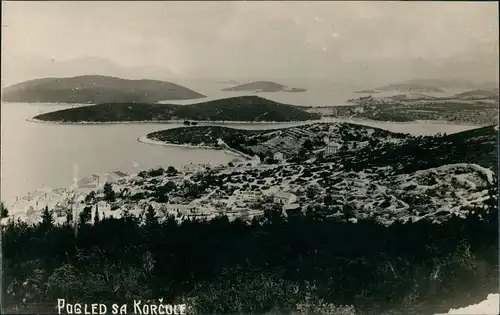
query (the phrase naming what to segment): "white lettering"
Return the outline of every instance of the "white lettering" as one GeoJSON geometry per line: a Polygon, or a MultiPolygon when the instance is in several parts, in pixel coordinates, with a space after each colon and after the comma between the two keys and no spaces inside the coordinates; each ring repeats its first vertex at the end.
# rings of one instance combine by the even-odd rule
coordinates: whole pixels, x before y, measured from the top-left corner
{"type": "Polygon", "coordinates": [[[125,304],[121,306],[120,309],[120,314],[122,314],[126,315],[127,313],[127,304],[125,304]]]}
{"type": "Polygon", "coordinates": [[[186,314],[186,305],[184,304],[180,304],[178,305],[179,309],[179,314],[184,315],[186,314]]]}
{"type": "MultiPolygon", "coordinates": [[[[95,303],[91,304],[84,304],[78,303],[72,304],[66,303],[65,299],[58,299],[57,304],[58,314],[66,314],[70,315],[75,314],[96,315],[99,314],[103,315],[107,313],[107,306],[104,304],[95,303]]],[[[113,304],[113,311],[116,315],[118,312],[118,306],[115,304],[113,304]]],[[[125,312],[126,314],[126,309],[125,312]]]]}
{"type": "Polygon", "coordinates": [[[160,315],[164,315],[166,314],[165,307],[164,305],[160,304],[158,307],[158,311],[160,315]]]}
{"type": "MultiPolygon", "coordinates": [[[[75,304],[74,303],[73,309],[74,307],[74,314],[82,314],[81,305],[82,304],[77,304],[79,303],[75,304]]],[[[72,304],[68,304],[69,307],[72,304]]]]}
{"type": "Polygon", "coordinates": [[[58,314],[61,314],[61,311],[64,307],[66,303],[65,304],[65,299],[57,299],[57,304],[58,314]]]}
{"type": "Polygon", "coordinates": [[[166,306],[166,314],[171,315],[173,314],[173,309],[172,305],[168,304],[166,306]]]}
{"type": "Polygon", "coordinates": [[[158,312],[158,306],[156,305],[151,305],[150,308],[150,312],[151,310],[150,314],[154,314],[156,315],[158,314],[157,310],[158,312]]]}
{"type": "Polygon", "coordinates": [[[141,305],[141,301],[140,300],[138,301],[134,300],[134,304],[133,302],[134,308],[134,313],[137,314],[142,314],[142,311],[140,305],[141,305]]]}
{"type": "Polygon", "coordinates": [[[104,304],[100,304],[99,307],[99,314],[103,314],[102,315],[107,313],[107,306],[104,304]]]}

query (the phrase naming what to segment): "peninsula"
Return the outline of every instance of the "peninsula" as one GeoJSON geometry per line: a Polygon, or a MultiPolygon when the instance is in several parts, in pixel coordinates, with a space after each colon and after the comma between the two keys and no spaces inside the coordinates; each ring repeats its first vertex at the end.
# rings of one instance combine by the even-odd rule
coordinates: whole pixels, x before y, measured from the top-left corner
{"type": "Polygon", "coordinates": [[[75,77],[63,78],[43,78],[26,81],[9,86],[2,90],[2,100],[8,102],[43,103],[63,103],[92,104],[112,102],[142,103],[147,102],[155,102],[169,100],[180,100],[204,98],[205,96],[187,88],[167,81],[149,80],[131,80],[108,76],[96,75],[84,75],[75,77]]]}
{"type": "Polygon", "coordinates": [[[452,95],[430,95],[420,92],[409,92],[397,93],[397,95],[377,97],[371,95],[348,100],[348,102],[357,106],[344,106],[307,108],[308,111],[321,113],[325,116],[348,117],[353,117],[383,121],[391,121],[406,122],[423,120],[428,121],[437,121],[481,126],[498,124],[498,114],[499,108],[498,104],[499,94],[498,89],[475,89],[452,95]]]}
{"type": "Polygon", "coordinates": [[[296,163],[301,163],[310,159],[315,159],[321,163],[331,159],[335,160],[349,161],[344,167],[358,171],[371,167],[391,166],[397,173],[406,173],[422,169],[471,161],[496,171],[496,131],[493,125],[448,135],[416,137],[405,134],[390,132],[382,129],[347,123],[314,123],[301,126],[266,130],[246,130],[217,126],[203,126],[174,128],[150,133],[145,138],[169,144],[216,147],[222,143],[232,148],[250,156],[259,156],[262,161],[275,159],[275,154],[280,152],[280,160],[296,163]],[[429,159],[419,158],[428,155],[429,159]]]}
{"type": "Polygon", "coordinates": [[[375,90],[358,90],[360,91],[355,91],[355,93],[364,94],[371,94],[380,93],[379,91],[375,90]]]}
{"type": "Polygon", "coordinates": [[[498,100],[499,96],[499,90],[497,89],[474,89],[476,90],[472,90],[460,93],[455,95],[457,98],[478,99],[494,99],[498,100]]]}
{"type": "Polygon", "coordinates": [[[435,87],[417,84],[411,84],[406,83],[402,84],[393,84],[385,86],[376,89],[374,89],[378,91],[389,92],[394,92],[415,93],[442,93],[445,91],[441,89],[436,87],[435,87]]]}
{"type": "Polygon", "coordinates": [[[107,103],[61,110],[42,114],[34,117],[34,120],[50,122],[67,123],[99,123],[122,122],[161,122],[191,120],[200,121],[222,121],[275,122],[283,122],[317,120],[322,116],[316,113],[308,113],[297,106],[284,104],[255,96],[241,96],[188,105],[139,103],[107,103]]]}

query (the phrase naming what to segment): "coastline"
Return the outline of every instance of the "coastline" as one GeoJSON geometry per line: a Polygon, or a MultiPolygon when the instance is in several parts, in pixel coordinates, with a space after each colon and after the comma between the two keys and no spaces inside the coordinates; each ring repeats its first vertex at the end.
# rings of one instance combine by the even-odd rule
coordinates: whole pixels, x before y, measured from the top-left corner
{"type": "Polygon", "coordinates": [[[26,121],[34,123],[50,124],[63,125],[98,125],[121,124],[183,124],[185,121],[196,122],[199,124],[224,124],[228,125],[237,124],[241,125],[250,124],[277,124],[275,125],[286,124],[313,123],[324,122],[324,120],[315,120],[293,121],[207,121],[191,120],[187,119],[179,120],[157,120],[135,121],[120,121],[98,122],[87,121],[73,122],[47,121],[42,120],[34,118],[26,118],[26,121]]]}
{"type": "Polygon", "coordinates": [[[247,159],[249,158],[245,155],[233,149],[221,149],[216,147],[210,146],[195,145],[181,144],[175,144],[151,139],[146,136],[142,136],[138,138],[137,137],[137,141],[141,143],[152,145],[164,146],[173,147],[177,147],[189,149],[201,149],[218,150],[222,150],[227,154],[247,159]]]}
{"type": "Polygon", "coordinates": [[[472,124],[456,122],[451,122],[440,120],[416,120],[403,122],[391,121],[378,120],[368,119],[357,117],[351,117],[353,118],[345,117],[331,117],[324,119],[329,119],[333,122],[344,122],[348,123],[365,122],[369,122],[385,124],[406,125],[422,124],[443,125],[450,125],[465,126],[469,127],[478,128],[488,126],[491,124],[472,124]]]}
{"type": "Polygon", "coordinates": [[[292,121],[223,121],[191,120],[187,119],[177,120],[156,120],[134,121],[120,121],[98,122],[87,121],[73,122],[49,121],[45,121],[34,118],[26,118],[26,121],[34,123],[64,125],[105,125],[128,124],[179,124],[184,125],[185,121],[195,122],[199,124],[237,125],[261,125],[271,124],[275,125],[298,124],[329,123],[333,122],[346,123],[359,123],[364,122],[385,124],[402,125],[430,124],[435,125],[449,125],[464,126],[474,128],[489,126],[489,124],[469,124],[465,123],[431,120],[418,120],[403,122],[398,122],[378,120],[360,118],[360,117],[353,118],[345,117],[323,117],[322,119],[316,120],[292,121]]]}

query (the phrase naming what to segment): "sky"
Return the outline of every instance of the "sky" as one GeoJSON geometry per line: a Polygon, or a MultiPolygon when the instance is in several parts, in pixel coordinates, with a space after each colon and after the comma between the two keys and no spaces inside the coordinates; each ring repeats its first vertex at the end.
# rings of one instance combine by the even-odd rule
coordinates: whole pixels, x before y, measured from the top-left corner
{"type": "MultiPolygon", "coordinates": [[[[213,77],[233,79],[248,77],[265,79],[273,77],[308,78],[326,78],[349,81],[364,80],[395,80],[405,78],[447,76],[455,78],[469,75],[472,80],[495,80],[498,76],[498,5],[494,2],[473,3],[459,2],[284,2],[245,1],[195,2],[142,2],[120,1],[108,2],[46,1],[40,2],[2,1],[2,58],[8,61],[10,72],[17,72],[22,68],[34,68],[35,60],[47,59],[58,62],[87,57],[98,57],[124,67],[145,66],[156,66],[171,70],[171,74],[187,77],[213,77]]],[[[24,73],[30,74],[31,69],[23,69],[24,73]]]]}

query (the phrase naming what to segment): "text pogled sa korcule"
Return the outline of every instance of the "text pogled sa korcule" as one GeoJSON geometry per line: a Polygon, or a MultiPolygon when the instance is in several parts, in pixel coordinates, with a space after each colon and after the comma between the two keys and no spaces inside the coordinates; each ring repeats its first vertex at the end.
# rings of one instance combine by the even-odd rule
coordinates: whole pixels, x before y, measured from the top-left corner
{"type": "Polygon", "coordinates": [[[187,308],[185,304],[164,304],[163,299],[159,299],[157,303],[144,303],[140,300],[133,300],[133,302],[128,304],[109,304],[109,305],[101,303],[70,303],[63,299],[57,299],[57,310],[58,314],[66,314],[70,315],[74,314],[78,315],[113,314],[127,314],[150,315],[185,315],[187,308]]]}

